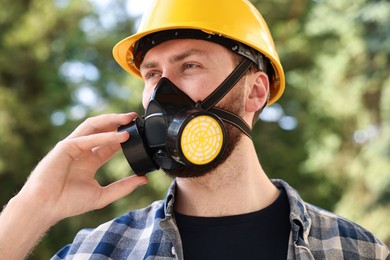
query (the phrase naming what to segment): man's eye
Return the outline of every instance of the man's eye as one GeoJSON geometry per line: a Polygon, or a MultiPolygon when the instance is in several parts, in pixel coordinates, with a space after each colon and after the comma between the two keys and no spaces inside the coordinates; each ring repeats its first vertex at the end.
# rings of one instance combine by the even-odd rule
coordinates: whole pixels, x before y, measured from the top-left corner
{"type": "Polygon", "coordinates": [[[150,71],[152,72],[145,73],[145,75],[143,76],[145,80],[152,79],[158,77],[159,73],[158,72],[150,71]]]}
{"type": "Polygon", "coordinates": [[[156,73],[152,72],[150,73],[149,73],[145,76],[148,78],[152,78],[156,76],[156,73]]]}
{"type": "Polygon", "coordinates": [[[183,70],[191,69],[199,67],[197,64],[191,63],[187,63],[183,65],[183,70]]]}

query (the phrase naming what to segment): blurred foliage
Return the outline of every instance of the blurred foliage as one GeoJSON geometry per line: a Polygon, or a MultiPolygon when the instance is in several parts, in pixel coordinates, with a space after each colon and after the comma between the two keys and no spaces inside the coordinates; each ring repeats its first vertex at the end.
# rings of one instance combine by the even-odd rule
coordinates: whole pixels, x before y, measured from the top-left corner
{"type": "MultiPolygon", "coordinates": [[[[263,116],[254,128],[253,137],[262,165],[271,178],[283,178],[299,191],[305,200],[343,215],[371,230],[390,245],[390,227],[386,218],[390,213],[390,32],[390,2],[383,0],[329,0],[325,1],[295,0],[253,1],[269,24],[286,72],[287,85],[285,94],[279,103],[267,109],[264,113],[277,112],[272,121],[263,116]]],[[[20,1],[0,0],[0,132],[0,204],[4,205],[22,186],[29,173],[54,144],[66,136],[86,117],[104,113],[135,111],[142,113],[141,99],[142,83],[124,72],[113,60],[111,50],[115,43],[134,32],[137,17],[127,12],[130,1],[120,0],[102,1],[62,0],[46,1],[40,0],[20,1]]],[[[63,221],[53,228],[29,259],[47,259],[65,244],[71,242],[77,230],[86,227],[93,227],[129,210],[145,206],[152,201],[163,197],[170,180],[160,172],[150,173],[150,184],[141,188],[131,195],[103,209],[63,221]]],[[[131,173],[122,155],[118,154],[98,172],[98,180],[104,185],[131,173]]]]}
{"type": "Polygon", "coordinates": [[[285,132],[274,122],[272,127],[267,123],[261,122],[257,126],[255,139],[259,156],[266,171],[272,177],[285,179],[299,190],[304,199],[353,220],[370,230],[389,245],[390,241],[390,228],[387,217],[390,213],[390,38],[390,1],[366,0],[348,1],[344,0],[310,1],[304,0],[286,1],[278,0],[268,9],[265,1],[255,1],[269,23],[286,73],[287,85],[285,95],[279,102],[285,115],[295,117],[299,125],[293,131],[285,132]]]}

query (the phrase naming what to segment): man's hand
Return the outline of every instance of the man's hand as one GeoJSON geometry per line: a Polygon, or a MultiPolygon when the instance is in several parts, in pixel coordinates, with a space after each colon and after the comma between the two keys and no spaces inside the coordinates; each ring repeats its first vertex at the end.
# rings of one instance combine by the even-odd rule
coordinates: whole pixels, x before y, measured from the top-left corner
{"type": "Polygon", "coordinates": [[[94,179],[96,171],[121,148],[119,144],[129,139],[129,134],[125,132],[115,132],[119,126],[130,123],[135,117],[134,113],[128,114],[112,114],[99,116],[87,119],[69,136],[57,144],[37,166],[30,176],[22,189],[9,203],[0,216],[0,259],[6,255],[8,260],[22,258],[29,252],[36,242],[52,225],[65,218],[101,208],[129,194],[139,186],[148,182],[146,177],[131,176],[103,187],[94,179]]]}

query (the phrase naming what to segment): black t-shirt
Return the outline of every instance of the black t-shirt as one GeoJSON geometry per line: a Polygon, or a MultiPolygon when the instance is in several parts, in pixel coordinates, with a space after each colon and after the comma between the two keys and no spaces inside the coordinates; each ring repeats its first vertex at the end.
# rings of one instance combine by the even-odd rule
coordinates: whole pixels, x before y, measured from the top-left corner
{"type": "Polygon", "coordinates": [[[289,211],[289,205],[287,195],[283,189],[275,202],[269,206],[259,211],[247,214],[223,217],[200,217],[186,216],[175,212],[175,216],[182,240],[185,260],[228,259],[287,259],[288,242],[290,232],[289,211]]]}

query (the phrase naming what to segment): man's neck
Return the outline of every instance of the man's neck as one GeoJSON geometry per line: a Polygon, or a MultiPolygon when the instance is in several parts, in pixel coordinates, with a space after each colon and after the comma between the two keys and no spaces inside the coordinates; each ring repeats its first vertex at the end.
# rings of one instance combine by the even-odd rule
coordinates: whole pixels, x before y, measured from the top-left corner
{"type": "Polygon", "coordinates": [[[252,212],[263,209],[272,203],[280,193],[268,178],[261,167],[252,143],[249,139],[244,138],[239,142],[243,142],[235,150],[223,165],[221,165],[214,171],[202,177],[196,178],[176,178],[177,186],[175,206],[175,210],[180,213],[193,216],[204,216],[211,217],[237,215],[252,212]]]}

